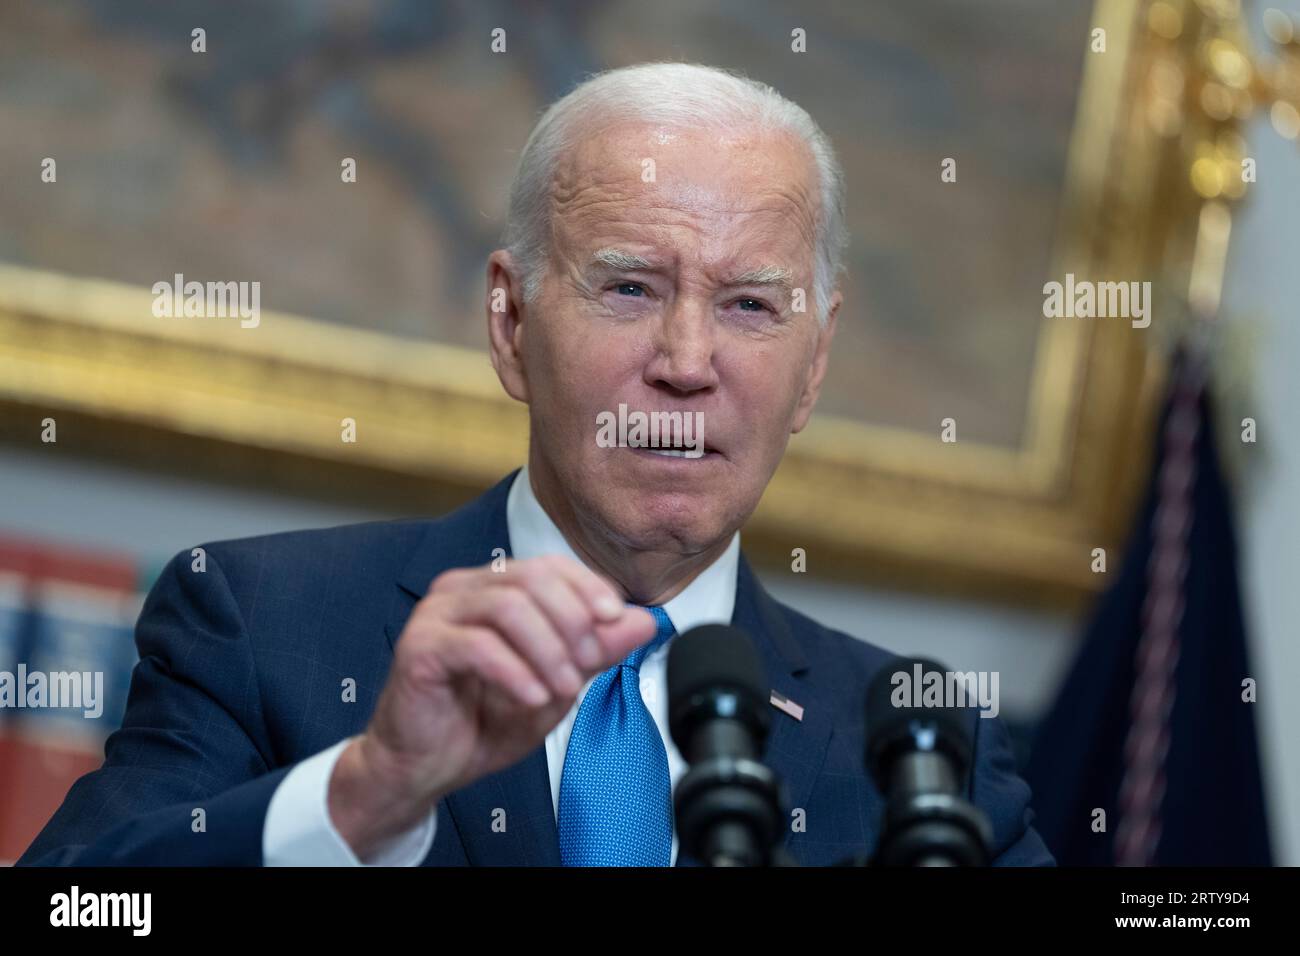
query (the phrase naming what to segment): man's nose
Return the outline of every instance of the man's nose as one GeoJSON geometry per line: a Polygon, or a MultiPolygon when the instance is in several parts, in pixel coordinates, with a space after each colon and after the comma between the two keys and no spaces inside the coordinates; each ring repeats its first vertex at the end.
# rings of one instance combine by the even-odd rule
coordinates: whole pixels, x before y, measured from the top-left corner
{"type": "Polygon", "coordinates": [[[655,355],[646,368],[646,382],[652,385],[667,385],[680,392],[692,392],[717,385],[717,375],[713,366],[716,328],[712,304],[706,300],[693,297],[679,297],[664,314],[655,332],[655,355]]]}

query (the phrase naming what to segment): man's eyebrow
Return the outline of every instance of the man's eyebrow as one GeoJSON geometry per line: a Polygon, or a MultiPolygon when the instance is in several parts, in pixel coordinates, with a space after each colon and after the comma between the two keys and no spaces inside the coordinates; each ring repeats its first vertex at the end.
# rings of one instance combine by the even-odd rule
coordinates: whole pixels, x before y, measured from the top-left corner
{"type": "MultiPolygon", "coordinates": [[[[794,279],[792,271],[783,267],[769,265],[748,270],[725,282],[725,286],[766,285],[777,286],[787,291],[792,290],[794,279]]],[[[654,270],[656,265],[644,257],[611,247],[599,249],[592,257],[592,264],[624,271],[643,270],[654,270]]]]}
{"type": "Polygon", "coordinates": [[[592,260],[592,265],[601,265],[620,270],[648,270],[653,268],[653,264],[643,257],[613,248],[603,248],[594,253],[592,260]]]}
{"type": "Polygon", "coordinates": [[[724,284],[731,286],[752,285],[774,285],[789,290],[793,287],[793,274],[791,270],[776,266],[764,266],[742,273],[724,284]]]}

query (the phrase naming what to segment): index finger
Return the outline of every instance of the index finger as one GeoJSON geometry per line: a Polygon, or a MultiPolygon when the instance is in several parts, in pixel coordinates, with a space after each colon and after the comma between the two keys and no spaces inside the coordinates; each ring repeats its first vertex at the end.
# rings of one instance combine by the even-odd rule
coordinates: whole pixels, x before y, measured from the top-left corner
{"type": "Polygon", "coordinates": [[[590,609],[597,622],[611,623],[620,619],[625,611],[626,603],[611,581],[577,561],[567,557],[556,555],[548,563],[574,590],[590,609]]]}

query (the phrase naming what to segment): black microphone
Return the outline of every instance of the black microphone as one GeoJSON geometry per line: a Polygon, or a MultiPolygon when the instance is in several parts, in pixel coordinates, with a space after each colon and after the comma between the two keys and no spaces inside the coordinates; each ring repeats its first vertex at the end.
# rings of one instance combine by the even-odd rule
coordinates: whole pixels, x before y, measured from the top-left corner
{"type": "Polygon", "coordinates": [[[703,625],[678,636],[670,648],[667,672],[670,734],[690,768],[674,790],[674,809],[680,851],[709,866],[766,866],[779,856],[776,847],[784,831],[784,795],[777,777],[760,759],[771,721],[761,662],[750,639],[741,631],[725,625],[703,625]]]}
{"type": "Polygon", "coordinates": [[[884,822],[873,863],[888,866],[987,866],[992,834],[986,815],[960,796],[971,761],[970,709],[951,706],[928,706],[921,704],[926,675],[937,671],[940,689],[946,685],[946,671],[934,661],[916,658],[899,658],[882,668],[868,686],[865,714],[867,768],[887,801],[884,822]]]}

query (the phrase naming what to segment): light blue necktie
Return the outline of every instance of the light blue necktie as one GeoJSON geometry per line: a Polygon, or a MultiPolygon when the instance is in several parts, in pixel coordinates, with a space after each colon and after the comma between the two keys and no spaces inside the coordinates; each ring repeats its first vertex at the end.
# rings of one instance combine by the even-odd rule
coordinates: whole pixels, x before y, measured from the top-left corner
{"type": "Polygon", "coordinates": [[[656,637],[592,680],[576,715],[564,760],[557,817],[561,859],[563,866],[669,866],[673,821],[670,776],[664,742],[643,701],[639,685],[639,670],[644,658],[675,634],[675,627],[661,606],[648,606],[657,623],[656,637]]]}

